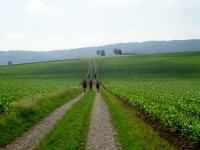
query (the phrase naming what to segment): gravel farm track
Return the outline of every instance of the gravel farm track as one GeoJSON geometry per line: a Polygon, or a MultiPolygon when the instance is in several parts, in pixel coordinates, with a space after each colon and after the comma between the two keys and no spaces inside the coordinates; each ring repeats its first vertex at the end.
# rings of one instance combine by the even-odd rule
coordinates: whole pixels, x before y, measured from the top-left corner
{"type": "Polygon", "coordinates": [[[87,143],[87,149],[90,150],[117,150],[119,149],[119,145],[116,132],[114,130],[111,124],[110,118],[107,106],[106,105],[102,98],[101,94],[99,93],[97,93],[93,108],[90,125],[89,130],[88,138],[87,143]]]}
{"type": "Polygon", "coordinates": [[[48,134],[49,132],[57,122],[70,108],[84,96],[84,94],[82,94],[80,95],[72,100],[71,100],[64,105],[58,108],[51,113],[36,125],[29,130],[25,132],[22,136],[17,138],[15,141],[10,144],[5,147],[7,148],[0,149],[1,150],[30,150],[36,147],[44,136],[48,134]]]}

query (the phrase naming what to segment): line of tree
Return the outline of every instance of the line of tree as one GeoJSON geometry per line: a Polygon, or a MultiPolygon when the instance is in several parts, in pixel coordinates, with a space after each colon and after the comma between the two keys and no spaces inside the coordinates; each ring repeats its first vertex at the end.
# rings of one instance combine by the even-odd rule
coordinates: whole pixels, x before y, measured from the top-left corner
{"type": "Polygon", "coordinates": [[[116,55],[122,55],[122,50],[120,49],[115,48],[114,50],[113,48],[113,53],[116,55]]]}
{"type": "Polygon", "coordinates": [[[97,50],[97,55],[103,56],[107,55],[106,54],[105,50],[97,50]]]}

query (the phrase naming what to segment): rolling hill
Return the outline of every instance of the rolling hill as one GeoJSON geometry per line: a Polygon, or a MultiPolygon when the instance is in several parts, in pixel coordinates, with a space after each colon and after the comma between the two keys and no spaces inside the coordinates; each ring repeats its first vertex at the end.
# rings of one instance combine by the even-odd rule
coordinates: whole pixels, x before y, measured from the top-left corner
{"type": "Polygon", "coordinates": [[[12,61],[13,64],[28,63],[46,61],[58,60],[69,59],[75,59],[79,58],[92,57],[96,56],[96,51],[99,50],[104,50],[106,51],[106,55],[108,55],[112,56],[113,54],[113,49],[116,48],[120,48],[124,54],[147,54],[158,53],[175,52],[196,51],[200,51],[200,39],[192,39],[190,40],[184,40],[162,41],[157,41],[137,42],[123,43],[113,44],[96,47],[89,47],[73,49],[45,51],[42,51],[38,52],[25,50],[4,51],[0,51],[0,65],[6,65],[8,61],[12,61]]]}

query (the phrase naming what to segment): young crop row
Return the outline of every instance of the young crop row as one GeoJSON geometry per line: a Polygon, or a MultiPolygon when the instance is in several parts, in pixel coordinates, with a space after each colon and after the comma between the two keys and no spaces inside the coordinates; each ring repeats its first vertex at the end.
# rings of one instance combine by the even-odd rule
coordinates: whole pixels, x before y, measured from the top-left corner
{"type": "Polygon", "coordinates": [[[106,81],[106,87],[116,94],[129,102],[130,104],[135,105],[149,114],[154,118],[160,120],[164,126],[171,129],[171,130],[180,132],[183,135],[187,137],[193,142],[198,142],[200,139],[200,84],[200,80],[196,79],[197,80],[188,79],[182,80],[184,79],[171,79],[161,80],[157,79],[145,80],[139,80],[135,79],[131,80],[114,80],[111,79],[106,81]]]}
{"type": "Polygon", "coordinates": [[[75,82],[62,79],[50,79],[52,80],[46,79],[7,79],[3,80],[0,80],[0,112],[4,112],[7,111],[12,102],[19,100],[25,99],[31,97],[35,95],[44,95],[48,93],[53,92],[57,89],[62,88],[68,88],[74,85],[75,82]]]}

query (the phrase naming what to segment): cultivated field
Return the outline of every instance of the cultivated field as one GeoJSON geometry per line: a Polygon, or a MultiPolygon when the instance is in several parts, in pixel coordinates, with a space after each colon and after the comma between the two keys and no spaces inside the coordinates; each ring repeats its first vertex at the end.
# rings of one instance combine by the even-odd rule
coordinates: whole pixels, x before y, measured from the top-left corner
{"type": "Polygon", "coordinates": [[[102,78],[106,88],[125,100],[130,104],[138,107],[148,114],[152,117],[161,121],[164,126],[175,132],[179,132],[194,142],[199,142],[200,138],[200,66],[200,53],[179,53],[175,54],[165,54],[141,56],[135,56],[99,59],[98,62],[101,67],[103,76],[102,78]]]}
{"type": "Polygon", "coordinates": [[[77,86],[81,81],[84,76],[85,76],[87,68],[87,60],[71,60],[69,61],[63,61],[44,63],[40,63],[21,65],[17,65],[4,67],[0,67],[0,112],[7,110],[10,103],[15,101],[29,98],[34,95],[44,94],[47,93],[55,92],[56,89],[63,88],[69,88],[73,86],[77,86]]]}
{"type": "Polygon", "coordinates": [[[70,60],[53,62],[26,64],[0,67],[0,149],[6,150],[11,149],[48,149],[85,149],[94,150],[111,149],[138,150],[147,149],[158,150],[163,149],[167,150],[178,149],[194,149],[199,146],[200,134],[200,53],[175,53],[171,54],[141,55],[130,56],[110,57],[91,59],[70,60]],[[92,91],[88,88],[86,93],[82,93],[81,84],[83,79],[89,80],[93,80],[94,83],[92,91]],[[100,80],[101,91],[97,94],[95,86],[96,80],[100,80]]]}
{"type": "Polygon", "coordinates": [[[64,104],[72,98],[76,96],[81,93],[81,89],[80,84],[82,79],[86,75],[88,62],[87,60],[70,60],[68,61],[63,61],[43,63],[39,63],[20,65],[16,65],[10,66],[0,67],[0,128],[0,146],[4,145],[8,143],[27,129],[40,120],[47,114],[52,111],[57,107],[64,104]]]}

